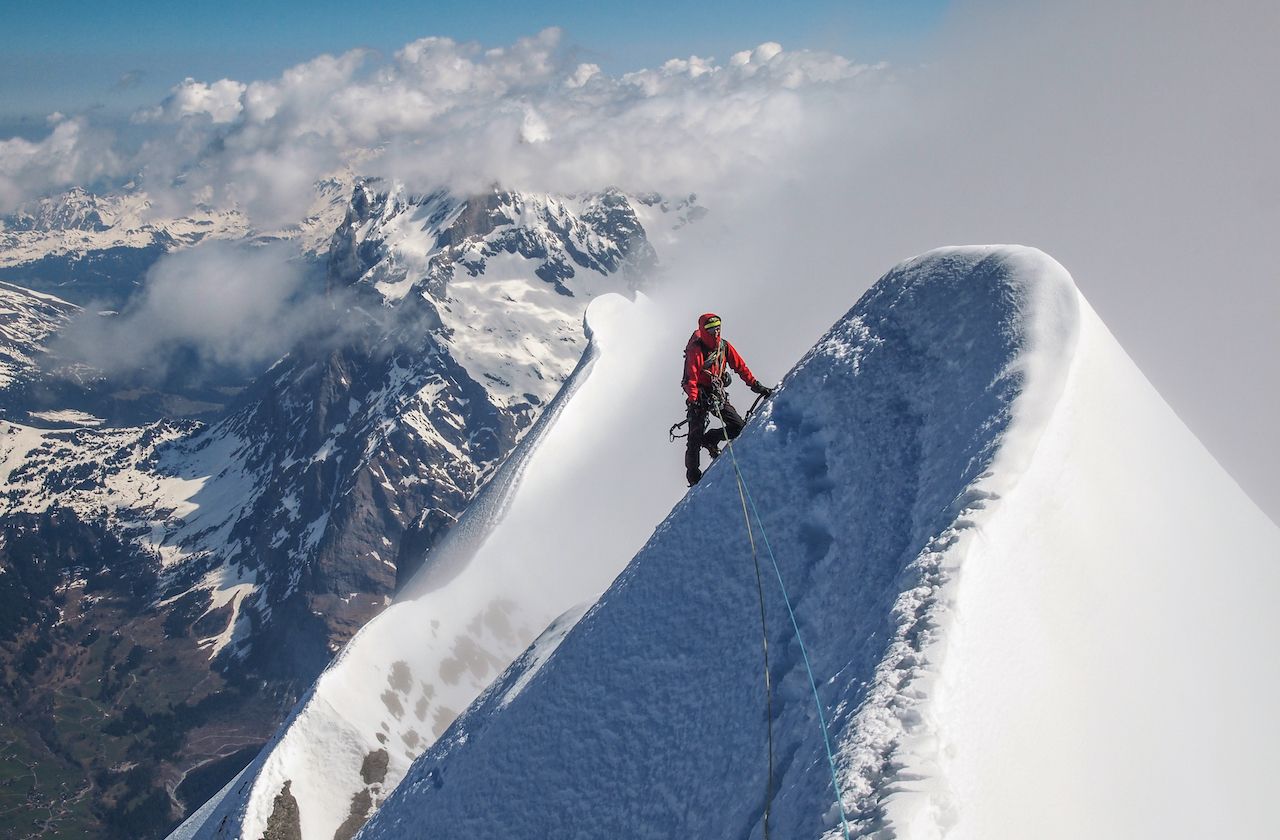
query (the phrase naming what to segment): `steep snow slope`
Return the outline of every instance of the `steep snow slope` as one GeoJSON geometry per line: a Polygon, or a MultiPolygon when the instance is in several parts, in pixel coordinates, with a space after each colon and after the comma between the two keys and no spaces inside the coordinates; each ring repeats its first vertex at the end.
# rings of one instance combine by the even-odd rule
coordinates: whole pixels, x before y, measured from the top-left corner
{"type": "Polygon", "coordinates": [[[599,595],[649,535],[650,527],[680,497],[679,458],[662,432],[623,439],[621,422],[635,405],[672,390],[670,373],[649,356],[673,362],[651,339],[662,330],[652,305],[641,295],[633,304],[616,295],[595,300],[587,312],[593,349],[569,385],[443,543],[429,552],[424,572],[406,589],[406,597],[371,622],[351,641],[250,772],[224,794],[224,803],[194,816],[176,837],[258,837],[271,825],[296,827],[304,837],[349,837],[402,777],[410,764],[553,619],[568,608],[576,616],[599,595]],[[671,467],[655,481],[606,476],[610,458],[600,449],[626,446],[628,455],[671,467]],[[610,502],[584,520],[580,505],[563,503],[592,482],[609,491],[610,502]]]}
{"type": "MultiPolygon", "coordinates": [[[[1274,648],[1280,622],[1248,597],[1280,585],[1276,529],[1198,445],[1110,337],[1061,267],[1033,249],[994,247],[935,251],[891,271],[802,361],[734,448],[794,604],[833,739],[845,813],[858,837],[1005,837],[1264,836],[1273,825],[1263,794],[1280,734],[1271,711],[1280,683],[1274,648]]],[[[767,772],[756,580],[730,460],[723,457],[661,526],[619,579],[574,627],[574,614],[555,623],[421,758],[360,836],[500,837],[746,837],[761,835],[767,772]]],[[[777,837],[841,837],[840,817],[798,643],[775,585],[766,589],[772,672],[775,779],[771,826],[777,837]]],[[[586,518],[609,503],[579,490],[560,498],[586,518]]]]}
{"type": "Polygon", "coordinates": [[[1280,834],[1280,819],[1272,804],[1280,723],[1274,709],[1280,694],[1280,620],[1267,603],[1280,584],[1280,530],[1245,496],[1164,402],[1086,305],[1080,340],[1063,397],[1046,427],[1034,460],[986,523],[955,590],[955,625],[950,629],[937,699],[931,704],[939,739],[939,771],[959,809],[951,838],[1206,837],[1263,838],[1280,834]]]}

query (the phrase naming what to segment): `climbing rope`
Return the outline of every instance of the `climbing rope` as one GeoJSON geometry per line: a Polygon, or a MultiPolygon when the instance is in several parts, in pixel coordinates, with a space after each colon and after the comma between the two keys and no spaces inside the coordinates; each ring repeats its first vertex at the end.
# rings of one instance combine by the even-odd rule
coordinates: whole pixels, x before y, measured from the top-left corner
{"type": "Polygon", "coordinates": [[[747,503],[743,484],[739,472],[737,483],[756,576],[762,636],[762,644],[766,701],[766,716],[768,736],[768,769],[763,820],[763,832],[764,840],[770,840],[769,823],[773,796],[774,756],[772,730],[773,719],[771,681],[769,662],[768,638],[761,569],[753,533],[747,511],[747,503]]]}
{"type": "MultiPolygon", "coordinates": [[[[852,840],[844,805],[828,729],[813,671],[792,604],[766,533],[762,519],[752,497],[730,441],[725,434],[725,441],[730,454],[740,495],[745,500],[743,510],[753,555],[756,562],[758,586],[760,573],[750,521],[746,509],[748,504],[759,528],[800,648],[813,695],[820,723],[833,786],[840,812],[841,823],[845,840],[852,840]]],[[[766,801],[765,818],[765,837],[768,838],[768,821],[772,795],[772,713],[770,696],[769,705],[769,748],[770,754],[769,797],[766,801]]],[[[723,428],[725,422],[718,402],[712,404],[723,428]]],[[[767,663],[767,631],[765,637],[766,677],[766,690],[769,691],[767,663]]],[[[764,621],[763,593],[761,589],[760,598],[762,629],[764,621]]]]}

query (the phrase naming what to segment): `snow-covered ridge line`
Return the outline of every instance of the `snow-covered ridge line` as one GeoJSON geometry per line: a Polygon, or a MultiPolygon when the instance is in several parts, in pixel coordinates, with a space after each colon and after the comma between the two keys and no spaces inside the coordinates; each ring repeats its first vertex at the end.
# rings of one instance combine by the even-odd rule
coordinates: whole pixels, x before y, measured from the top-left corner
{"type": "Polygon", "coordinates": [[[422,570],[403,588],[398,601],[410,600],[447,584],[448,580],[459,573],[477,552],[509,509],[513,495],[525,473],[531,457],[574,395],[589,375],[599,355],[599,346],[590,324],[590,309],[584,315],[582,329],[588,344],[579,361],[556,395],[524,437],[446,535],[422,560],[422,570]]]}
{"type": "MultiPolygon", "coordinates": [[[[790,593],[836,751],[839,784],[854,836],[890,840],[1272,836],[1270,756],[1280,744],[1274,698],[1280,695],[1280,617],[1256,606],[1254,593],[1280,589],[1280,531],[1241,491],[1147,383],[1057,263],[1033,249],[1000,246],[933,251],[890,272],[804,358],[734,447],[790,593]]],[[[844,832],[798,642],[774,586],[765,593],[773,692],[774,783],[768,786],[756,584],[732,465],[723,456],[664,522],[618,580],[566,636],[559,625],[503,675],[420,759],[359,836],[366,838],[503,836],[514,813],[527,836],[760,837],[768,788],[774,836],[838,840],[844,832]]]]}
{"type": "Polygon", "coordinates": [[[287,822],[295,821],[304,836],[330,836],[336,829],[350,837],[402,778],[414,756],[434,740],[435,735],[412,731],[424,726],[438,734],[524,646],[534,641],[540,628],[555,615],[544,609],[496,597],[473,579],[452,586],[504,514],[531,458],[596,363],[599,343],[591,326],[591,313],[629,306],[617,298],[593,304],[582,327],[590,343],[574,371],[551,403],[441,544],[431,551],[417,579],[407,586],[401,599],[359,631],[323,673],[240,780],[220,793],[223,800],[213,807],[205,806],[174,837],[261,837],[275,820],[286,819],[279,807],[282,794],[293,803],[287,822]],[[367,770],[371,761],[378,767],[376,775],[367,770]]]}
{"type": "MultiPolygon", "coordinates": [[[[938,666],[937,629],[944,623],[954,570],[972,532],[1016,480],[1063,388],[1078,324],[1077,293],[1066,271],[1041,253],[1012,246],[933,251],[890,272],[803,358],[736,445],[737,458],[763,513],[815,664],[839,757],[847,814],[861,833],[885,828],[887,803],[931,757],[928,721],[922,705],[938,666]]],[[[764,778],[759,666],[754,583],[732,470],[723,457],[662,525],[620,578],[545,662],[531,655],[507,673],[420,760],[361,836],[396,837],[411,831],[446,836],[494,836],[504,818],[477,803],[502,800],[533,836],[554,836],[573,824],[597,835],[740,837],[760,832],[764,778]],[[690,562],[690,546],[719,546],[690,562]],[[540,666],[531,677],[521,669],[525,662],[540,666]]],[[[777,783],[771,824],[789,836],[813,836],[839,826],[827,767],[798,650],[777,595],[767,597],[772,641],[777,783]]]]}
{"type": "MultiPolygon", "coordinates": [[[[1002,293],[1012,299],[1015,316],[999,324],[1017,350],[996,376],[1014,384],[1016,395],[1008,405],[1005,431],[987,441],[982,457],[991,459],[981,473],[962,488],[933,524],[921,516],[923,550],[903,571],[914,583],[899,594],[890,608],[896,624],[861,704],[837,751],[847,809],[866,827],[910,824],[922,811],[947,813],[952,806],[944,777],[940,774],[939,736],[928,710],[946,651],[955,576],[966,561],[983,526],[998,509],[999,501],[1020,482],[1060,401],[1075,358],[1080,328],[1080,296],[1071,278],[1058,263],[1031,249],[1001,246],[968,269],[968,280],[981,285],[989,274],[1005,275],[1002,293]]],[[[900,294],[914,283],[927,284],[931,275],[951,270],[948,261],[972,259],[975,248],[943,248],[905,262],[881,279],[872,293],[900,294]]]]}
{"type": "Polygon", "coordinates": [[[63,258],[78,260],[88,253],[120,249],[159,248],[168,252],[211,240],[241,240],[254,237],[297,239],[304,253],[323,254],[333,231],[340,221],[355,178],[346,171],[315,183],[315,198],[305,218],[293,225],[273,230],[255,230],[245,215],[236,209],[219,210],[197,209],[185,216],[171,217],[154,208],[147,193],[136,190],[100,195],[76,188],[59,195],[42,198],[8,216],[0,216],[0,269],[20,267],[42,260],[63,258]]]}

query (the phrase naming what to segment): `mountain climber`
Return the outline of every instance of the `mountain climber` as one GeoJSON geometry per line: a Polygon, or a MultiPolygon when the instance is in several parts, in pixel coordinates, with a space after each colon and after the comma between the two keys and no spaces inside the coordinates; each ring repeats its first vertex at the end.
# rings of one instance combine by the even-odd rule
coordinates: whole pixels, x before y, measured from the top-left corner
{"type": "Polygon", "coordinates": [[[706,448],[712,460],[718,456],[720,443],[734,440],[741,431],[745,422],[728,400],[727,389],[730,379],[726,366],[732,369],[752,391],[764,397],[771,395],[774,391],[760,383],[731,344],[721,338],[721,319],[713,313],[705,313],[698,318],[698,327],[691,336],[685,349],[682,385],[685,394],[689,430],[685,457],[686,475],[690,487],[701,479],[700,450],[706,448]],[[712,430],[706,428],[711,417],[719,419],[723,426],[712,430]]]}

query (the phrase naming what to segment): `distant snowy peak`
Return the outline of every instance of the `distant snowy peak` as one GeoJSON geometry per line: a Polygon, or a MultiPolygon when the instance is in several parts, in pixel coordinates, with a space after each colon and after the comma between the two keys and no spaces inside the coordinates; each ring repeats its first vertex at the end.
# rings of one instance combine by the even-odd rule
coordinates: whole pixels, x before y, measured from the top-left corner
{"type": "Polygon", "coordinates": [[[331,272],[373,286],[388,301],[400,300],[413,286],[421,286],[427,294],[440,295],[445,284],[462,272],[471,277],[483,274],[493,259],[510,254],[535,263],[535,274],[561,294],[573,296],[576,286],[590,286],[587,277],[571,283],[583,271],[604,275],[620,272],[634,274],[653,267],[657,258],[650,241],[655,231],[675,230],[705,213],[693,195],[672,204],[654,193],[632,198],[614,189],[579,195],[558,196],[497,189],[483,194],[461,198],[442,191],[416,197],[399,186],[387,187],[374,179],[356,184],[344,221],[334,235],[329,248],[331,272]]]}
{"type": "Polygon", "coordinates": [[[157,249],[161,252],[188,247],[207,240],[280,239],[298,240],[303,253],[322,254],[334,229],[341,223],[354,179],[349,173],[324,179],[315,185],[315,197],[304,219],[282,228],[255,228],[244,214],[235,208],[221,209],[199,206],[182,215],[168,214],[154,206],[147,193],[130,188],[118,193],[99,195],[77,188],[56,196],[44,197],[0,219],[0,269],[13,268],[51,259],[81,258],[87,254],[124,249],[157,249]]]}
{"type": "Polygon", "coordinates": [[[60,196],[42,198],[6,218],[0,218],[0,230],[41,232],[74,231],[102,232],[123,223],[130,217],[138,218],[146,205],[145,199],[138,195],[98,196],[76,187],[60,196]]]}
{"type": "Polygon", "coordinates": [[[502,408],[551,400],[585,349],[582,319],[589,300],[605,292],[632,292],[659,261],[652,240],[668,241],[674,232],[705,213],[692,195],[672,203],[653,193],[633,198],[613,189],[578,195],[558,196],[497,189],[463,199],[441,191],[418,197],[399,187],[364,180],[356,185],[344,220],[328,248],[330,281],[374,292],[386,307],[427,307],[439,338],[453,356],[502,408]]]}
{"type": "Polygon", "coordinates": [[[77,189],[59,196],[44,198],[10,216],[0,218],[0,268],[18,267],[44,260],[82,256],[89,253],[121,249],[159,248],[163,251],[193,245],[206,239],[238,239],[250,234],[246,219],[234,211],[219,212],[200,210],[184,217],[166,218],[154,212],[146,193],[132,192],[100,196],[77,189]]]}

